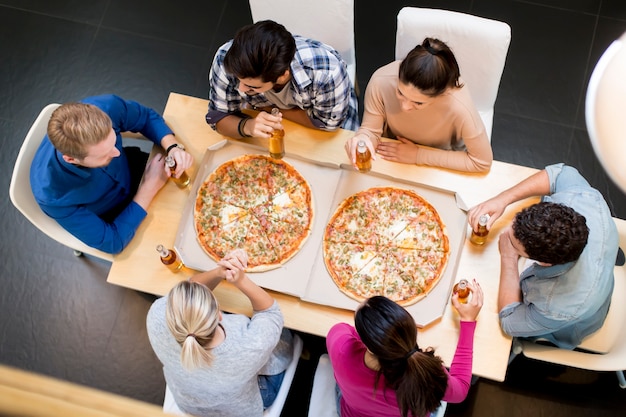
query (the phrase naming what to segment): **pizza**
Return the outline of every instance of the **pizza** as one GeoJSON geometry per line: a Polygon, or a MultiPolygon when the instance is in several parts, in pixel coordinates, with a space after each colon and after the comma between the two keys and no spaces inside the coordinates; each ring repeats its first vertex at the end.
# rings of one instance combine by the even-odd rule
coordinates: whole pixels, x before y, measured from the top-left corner
{"type": "Polygon", "coordinates": [[[217,167],[206,179],[199,188],[194,209],[194,222],[197,239],[200,245],[208,255],[216,261],[222,259],[230,250],[243,249],[248,253],[248,263],[247,272],[260,272],[277,268],[296,254],[310,234],[313,217],[312,194],[310,186],[298,171],[287,162],[262,155],[244,155],[228,161],[217,167]]]}
{"type": "Polygon", "coordinates": [[[337,286],[345,294],[359,302],[376,295],[382,295],[404,306],[415,303],[427,295],[442,277],[449,257],[449,243],[445,226],[435,208],[423,198],[413,191],[394,187],[375,187],[351,195],[340,204],[327,225],[323,239],[323,257],[327,270],[337,286]]]}

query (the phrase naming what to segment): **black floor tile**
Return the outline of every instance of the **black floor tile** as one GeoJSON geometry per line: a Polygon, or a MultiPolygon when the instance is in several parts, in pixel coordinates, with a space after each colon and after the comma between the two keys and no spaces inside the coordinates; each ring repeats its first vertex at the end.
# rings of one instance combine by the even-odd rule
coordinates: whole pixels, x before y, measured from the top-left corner
{"type": "MultiPolygon", "coordinates": [[[[0,89],[4,94],[0,106],[0,164],[6,170],[0,181],[0,188],[8,195],[10,173],[23,138],[39,111],[48,103],[75,100],[93,94],[116,93],[162,111],[170,91],[206,98],[208,89],[207,74],[216,49],[234,36],[238,28],[253,21],[246,0],[214,0],[207,2],[157,0],[128,2],[119,0],[0,0],[0,89]]],[[[513,37],[496,106],[492,145],[497,160],[541,168],[550,163],[565,162],[574,166],[605,196],[615,216],[626,218],[626,194],[610,181],[592,151],[584,125],[584,97],[590,72],[606,47],[626,30],[626,4],[621,0],[472,0],[386,1],[383,6],[373,1],[356,0],[355,20],[358,81],[362,97],[372,72],[395,58],[396,15],[403,6],[440,8],[472,13],[510,23],[513,37]]],[[[34,228],[6,199],[0,201],[2,237],[0,251],[6,259],[0,268],[0,339],[0,362],[158,404],[163,401],[164,381],[161,366],[150,348],[145,329],[145,315],[155,297],[105,283],[110,264],[91,258],[75,258],[71,250],[56,243],[34,228]]],[[[626,406],[626,390],[619,390],[614,373],[598,373],[553,366],[519,357],[513,363],[504,382],[478,380],[465,403],[448,405],[447,416],[621,416],[626,406]]],[[[313,374],[319,355],[325,351],[325,339],[303,334],[305,348],[283,416],[306,416],[313,374]]]]}
{"type": "Polygon", "coordinates": [[[499,107],[496,107],[496,116],[494,122],[492,138],[492,146],[494,154],[494,159],[501,161],[528,166],[540,169],[550,164],[562,162],[567,155],[567,151],[572,141],[573,127],[543,121],[539,121],[511,115],[499,113],[499,107]]]}
{"type": "Polygon", "coordinates": [[[0,118],[27,120],[38,114],[43,107],[52,102],[62,102],[68,98],[64,91],[81,72],[85,64],[90,45],[96,33],[96,27],[3,7],[0,16],[0,54],[2,61],[0,68],[0,89],[3,98],[0,102],[0,118]]]}
{"type": "Polygon", "coordinates": [[[159,41],[155,39],[108,29],[101,29],[86,59],[84,70],[66,90],[71,91],[75,100],[85,96],[106,93],[113,93],[138,101],[159,111],[163,110],[170,91],[197,96],[206,92],[197,90],[198,80],[204,77],[202,64],[208,54],[209,49],[167,41],[159,41]]]}
{"type": "Polygon", "coordinates": [[[507,61],[500,88],[498,105],[501,112],[528,118],[566,124],[574,123],[583,85],[586,65],[593,36],[595,18],[590,15],[531,4],[521,3],[514,3],[509,22],[512,32],[512,39],[507,61]],[[568,40],[564,43],[562,33],[568,33],[568,40]],[[527,25],[530,20],[533,24],[527,25]]]}
{"type": "Polygon", "coordinates": [[[189,0],[169,1],[135,0],[130,2],[122,0],[111,0],[102,23],[103,26],[117,29],[160,39],[174,41],[205,48],[211,43],[220,16],[227,0],[199,1],[189,0]]]}
{"type": "Polygon", "coordinates": [[[53,16],[78,22],[96,25],[100,22],[110,0],[91,0],[87,2],[82,0],[2,0],[0,6],[9,6],[17,9],[35,12],[41,14],[53,16]]]}

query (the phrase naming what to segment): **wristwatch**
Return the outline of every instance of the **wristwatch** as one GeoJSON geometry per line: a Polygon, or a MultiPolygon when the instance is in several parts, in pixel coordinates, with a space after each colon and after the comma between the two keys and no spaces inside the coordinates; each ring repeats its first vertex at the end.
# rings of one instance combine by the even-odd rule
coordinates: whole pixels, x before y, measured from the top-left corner
{"type": "Polygon", "coordinates": [[[171,145],[166,149],[166,155],[169,154],[169,153],[172,149],[176,147],[179,148],[184,151],[185,149],[185,148],[182,144],[176,143],[175,143],[171,145]]]}

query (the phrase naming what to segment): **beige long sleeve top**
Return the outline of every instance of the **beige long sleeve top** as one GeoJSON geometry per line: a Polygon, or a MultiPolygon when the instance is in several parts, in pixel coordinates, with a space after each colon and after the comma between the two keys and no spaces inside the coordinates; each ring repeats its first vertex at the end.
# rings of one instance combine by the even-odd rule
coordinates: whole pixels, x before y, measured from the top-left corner
{"type": "Polygon", "coordinates": [[[416,164],[440,167],[469,172],[485,172],[489,170],[493,159],[492,149],[483,123],[466,87],[449,89],[443,94],[435,98],[422,108],[409,111],[404,111],[396,94],[400,61],[395,61],[378,69],[372,76],[367,86],[364,101],[364,115],[358,134],[365,134],[373,140],[377,140],[382,136],[392,138],[403,137],[421,146],[417,154],[416,164]]]}

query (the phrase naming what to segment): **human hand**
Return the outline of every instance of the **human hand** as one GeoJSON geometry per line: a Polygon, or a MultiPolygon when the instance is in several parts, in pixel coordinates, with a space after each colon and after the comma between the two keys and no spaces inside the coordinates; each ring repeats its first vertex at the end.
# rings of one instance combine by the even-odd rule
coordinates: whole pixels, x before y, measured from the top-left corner
{"type": "Polygon", "coordinates": [[[372,141],[367,135],[363,134],[359,134],[347,140],[346,141],[344,146],[346,153],[352,164],[356,169],[356,157],[358,142],[362,140],[366,146],[369,150],[372,156],[372,160],[376,160],[376,147],[372,141]]]}
{"type": "Polygon", "coordinates": [[[226,254],[222,260],[218,262],[218,265],[226,269],[225,273],[225,277],[227,281],[234,283],[240,280],[245,274],[245,268],[247,267],[248,257],[247,253],[241,249],[237,249],[226,254]]]}
{"type": "Polygon", "coordinates": [[[458,293],[453,293],[451,300],[453,306],[458,312],[461,321],[475,321],[483,305],[483,299],[484,297],[482,289],[479,283],[474,279],[468,283],[468,286],[471,290],[472,295],[467,303],[461,303],[458,299],[458,293]]]}
{"type": "Polygon", "coordinates": [[[274,129],[283,129],[282,120],[282,113],[279,112],[277,116],[264,111],[260,111],[256,117],[248,120],[245,127],[247,131],[247,133],[254,137],[269,138],[271,135],[274,129]]]}
{"type": "Polygon", "coordinates": [[[494,197],[471,208],[468,212],[468,222],[472,229],[477,232],[480,218],[483,214],[488,214],[490,217],[487,222],[486,226],[489,231],[493,224],[503,213],[506,208],[506,203],[495,197],[494,197]]]}
{"type": "Polygon", "coordinates": [[[386,141],[379,144],[376,150],[382,159],[397,162],[408,164],[415,164],[417,159],[417,155],[419,151],[419,147],[408,139],[398,136],[396,141],[386,141]]]}
{"type": "Polygon", "coordinates": [[[172,157],[176,162],[176,170],[172,174],[168,167],[166,170],[168,176],[173,176],[178,179],[182,173],[189,168],[190,168],[193,162],[193,158],[192,155],[178,147],[173,147],[170,151],[168,155],[172,157]]]}
{"type": "Polygon", "coordinates": [[[512,239],[513,229],[509,226],[500,234],[499,241],[499,250],[502,258],[511,260],[511,262],[518,262],[521,255],[518,250],[513,246],[512,239]]]}

